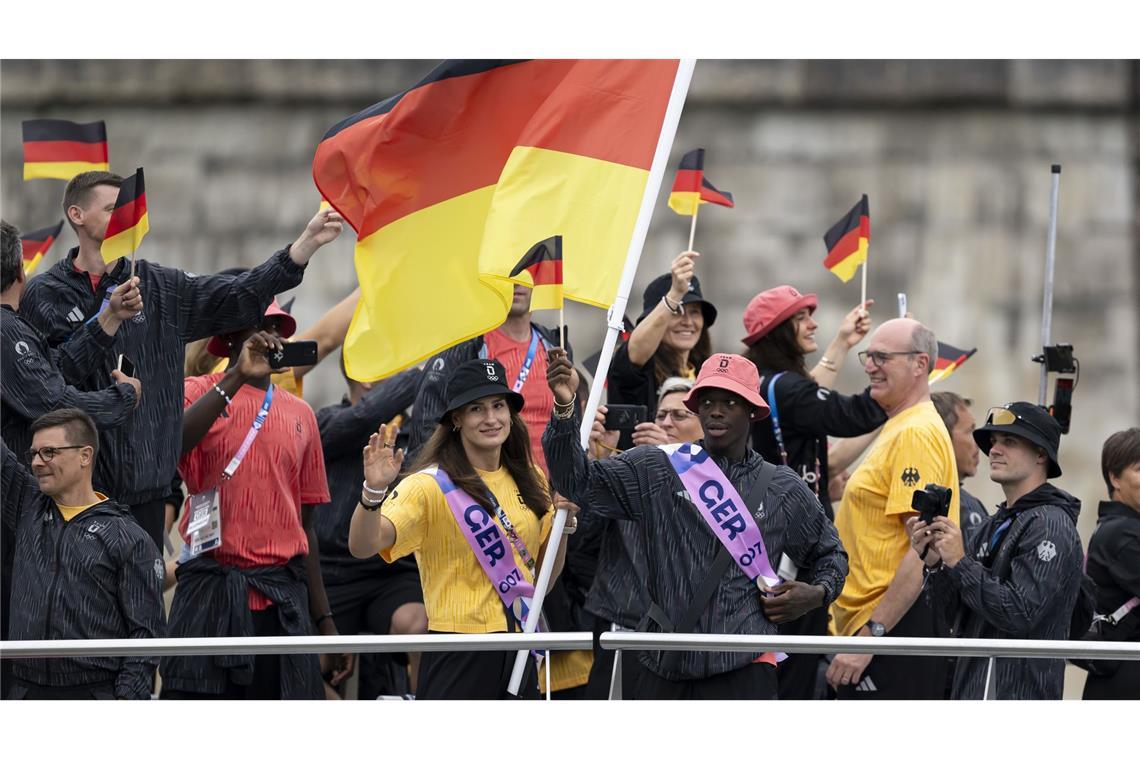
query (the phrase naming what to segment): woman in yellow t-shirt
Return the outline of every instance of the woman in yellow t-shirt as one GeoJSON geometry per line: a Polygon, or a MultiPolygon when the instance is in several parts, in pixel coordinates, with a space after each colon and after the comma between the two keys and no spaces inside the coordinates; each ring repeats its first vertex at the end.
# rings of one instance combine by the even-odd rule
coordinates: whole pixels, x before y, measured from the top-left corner
{"type": "MultiPolygon", "coordinates": [[[[361,501],[350,522],[349,549],[357,558],[378,555],[390,562],[412,553],[416,554],[431,633],[487,633],[520,630],[524,590],[533,584],[549,542],[554,503],[546,478],[532,460],[528,431],[519,414],[524,402],[522,395],[507,387],[504,367],[496,360],[476,359],[456,367],[447,384],[448,407],[408,477],[387,493],[403,462],[403,452],[394,450],[394,431],[382,426],[363,450],[365,477],[361,501]]],[[[419,665],[417,699],[504,699],[516,652],[464,652],[424,652],[419,665]]],[[[538,697],[535,669],[528,667],[520,696],[538,697]]],[[[555,577],[563,565],[565,542],[558,542],[555,577]]],[[[577,512],[577,507],[559,498],[557,507],[577,512]]],[[[572,533],[577,521],[572,516],[567,531],[572,533]]]]}

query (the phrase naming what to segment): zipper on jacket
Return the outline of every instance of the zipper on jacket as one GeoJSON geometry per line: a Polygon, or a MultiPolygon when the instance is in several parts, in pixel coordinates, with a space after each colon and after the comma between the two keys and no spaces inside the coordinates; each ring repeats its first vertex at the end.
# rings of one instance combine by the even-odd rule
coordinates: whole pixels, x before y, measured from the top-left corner
{"type": "MultiPolygon", "coordinates": [[[[49,589],[47,613],[45,617],[44,640],[49,640],[57,585],[59,580],[62,548],[64,535],[70,523],[64,520],[63,526],[56,537],[55,555],[52,581],[49,589]]],[[[46,668],[47,682],[51,684],[53,658],[46,658],[46,668]]],[[[52,513],[52,520],[56,520],[56,515],[52,513]]],[[[63,519],[60,513],[59,519],[63,519]]]]}

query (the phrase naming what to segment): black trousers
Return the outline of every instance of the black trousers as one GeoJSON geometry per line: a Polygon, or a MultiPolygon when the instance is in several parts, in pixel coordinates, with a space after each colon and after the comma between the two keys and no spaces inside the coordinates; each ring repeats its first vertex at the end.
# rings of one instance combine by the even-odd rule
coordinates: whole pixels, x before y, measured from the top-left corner
{"type": "Polygon", "coordinates": [[[153,501],[132,505],[129,508],[136,521],[153,540],[159,551],[159,555],[163,557],[164,545],[163,538],[165,523],[165,510],[166,498],[160,498],[153,501]]]}
{"type": "MultiPolygon", "coordinates": [[[[778,695],[780,700],[808,700],[826,698],[826,684],[820,676],[820,667],[823,655],[815,653],[789,654],[777,667],[778,695]]],[[[799,618],[778,627],[778,635],[811,635],[824,636],[828,634],[829,615],[826,606],[811,611],[799,618]]]]}
{"type": "MultiPolygon", "coordinates": [[[[840,687],[837,691],[837,699],[870,700],[894,700],[945,699],[948,659],[941,656],[903,656],[878,654],[873,658],[858,684],[840,687]]],[[[924,591],[895,627],[888,633],[886,637],[946,637],[948,632],[934,613],[924,591]]]]}
{"type": "MultiPolygon", "coordinates": [[[[616,651],[601,648],[599,638],[600,634],[611,630],[612,622],[596,617],[593,632],[593,647],[594,659],[585,689],[585,699],[596,700],[605,700],[609,699],[614,662],[616,651]]],[[[623,653],[621,671],[622,699],[634,699],[641,672],[645,670],[638,659],[638,651],[632,650],[623,653]]]]}
{"type": "MultiPolygon", "coordinates": [[[[227,683],[226,690],[220,694],[183,691],[164,688],[160,696],[164,699],[195,700],[233,700],[237,699],[270,700],[280,700],[281,657],[293,655],[259,654],[255,656],[252,681],[246,685],[237,685],[231,681],[227,683]]],[[[251,612],[255,636],[282,636],[287,635],[280,623],[276,608],[272,606],[264,610],[251,612]]]]}
{"type": "MultiPolygon", "coordinates": [[[[516,650],[490,652],[468,651],[438,652],[422,652],[419,665],[416,700],[497,700],[514,698],[507,691],[516,656],[516,650]]],[[[520,699],[539,699],[537,673],[532,656],[528,657],[519,695],[520,699]]]]}
{"type": "Polygon", "coordinates": [[[1120,661],[1120,666],[1113,676],[1107,678],[1089,675],[1081,698],[1085,700],[1113,700],[1122,699],[1135,700],[1140,699],[1140,661],[1126,661],[1120,661]]]}
{"type": "Polygon", "coordinates": [[[702,679],[675,681],[664,679],[643,668],[637,688],[636,699],[655,700],[777,700],[777,683],[776,668],[766,663],[752,663],[740,669],[702,679]]]}
{"type": "Polygon", "coordinates": [[[7,699],[19,700],[114,700],[114,682],[108,682],[82,686],[64,687],[43,686],[19,679],[13,679],[6,683],[7,699]]]}

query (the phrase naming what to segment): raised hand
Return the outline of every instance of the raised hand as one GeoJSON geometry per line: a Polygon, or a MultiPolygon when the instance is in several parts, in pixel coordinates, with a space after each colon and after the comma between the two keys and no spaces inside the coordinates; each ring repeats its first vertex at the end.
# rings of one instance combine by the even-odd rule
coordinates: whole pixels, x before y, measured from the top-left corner
{"type": "Polygon", "coordinates": [[[366,484],[369,488],[377,491],[387,488],[398,476],[404,460],[404,452],[395,448],[395,441],[398,429],[383,423],[377,432],[372,434],[367,445],[363,448],[363,460],[366,484]]]}
{"type": "Polygon", "coordinates": [[[607,409],[605,405],[600,405],[596,410],[594,422],[591,427],[590,442],[597,445],[592,446],[595,459],[605,459],[612,455],[620,437],[620,431],[605,430],[604,423],[607,409]]]}
{"type": "Polygon", "coordinates": [[[558,348],[553,348],[548,352],[547,359],[548,366],[547,375],[547,381],[557,403],[564,405],[568,404],[574,399],[580,380],[564,349],[558,348]]]}
{"type": "Polygon", "coordinates": [[[335,240],[341,232],[343,227],[343,217],[331,208],[318,211],[308,223],[300,235],[290,248],[290,255],[296,263],[304,265],[319,248],[335,240]]]}
{"type": "Polygon", "coordinates": [[[837,338],[850,348],[858,344],[870,331],[872,324],[868,309],[874,302],[873,298],[868,300],[852,309],[844,318],[837,333],[837,338]]]}
{"type": "Polygon", "coordinates": [[[121,322],[129,319],[143,310],[143,300],[138,286],[140,282],[139,277],[133,277],[118,286],[112,291],[108,307],[112,316],[121,322]]]}
{"type": "Polygon", "coordinates": [[[678,255],[672,263],[671,268],[672,283],[669,294],[670,301],[679,302],[689,290],[691,280],[694,275],[695,261],[701,254],[694,251],[685,251],[678,255]]]}
{"type": "Polygon", "coordinates": [[[281,339],[267,332],[260,331],[253,333],[244,343],[237,364],[237,372],[247,380],[267,377],[275,372],[269,363],[269,353],[282,351],[284,345],[281,339]]]}

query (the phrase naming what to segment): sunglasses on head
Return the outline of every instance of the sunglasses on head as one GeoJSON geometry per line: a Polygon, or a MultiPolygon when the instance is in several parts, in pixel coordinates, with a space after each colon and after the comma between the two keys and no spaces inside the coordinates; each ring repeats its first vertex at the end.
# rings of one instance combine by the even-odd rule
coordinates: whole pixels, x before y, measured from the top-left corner
{"type": "Polygon", "coordinates": [[[1049,434],[1044,431],[1031,421],[1017,413],[1005,407],[993,407],[988,410],[987,417],[986,426],[1007,426],[1012,425],[1019,421],[1036,431],[1048,440],[1049,434]]]}

